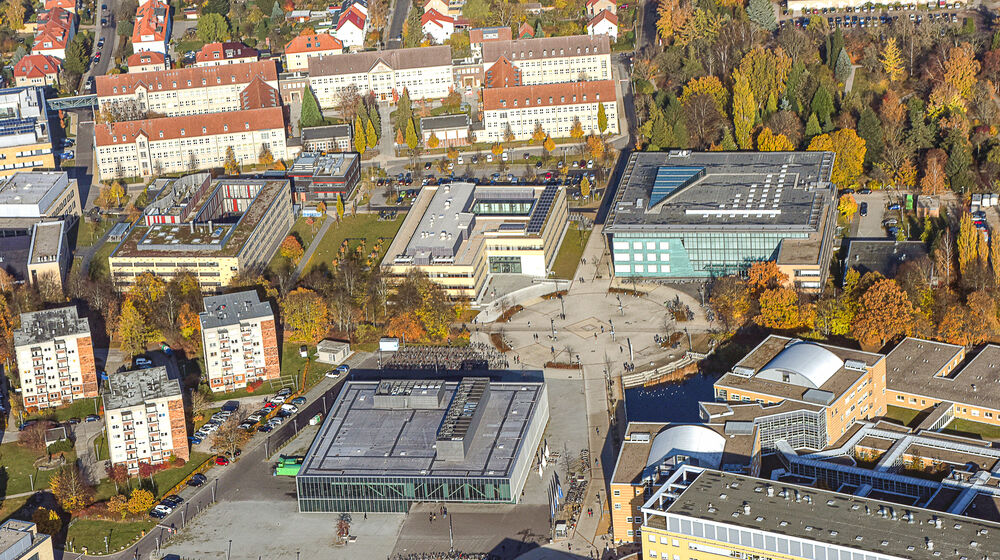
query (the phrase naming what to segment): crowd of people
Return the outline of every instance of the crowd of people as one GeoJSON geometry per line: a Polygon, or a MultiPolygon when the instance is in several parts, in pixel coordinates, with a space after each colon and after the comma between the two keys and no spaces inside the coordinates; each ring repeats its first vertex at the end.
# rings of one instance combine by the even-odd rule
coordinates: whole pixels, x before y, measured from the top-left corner
{"type": "Polygon", "coordinates": [[[453,370],[470,370],[505,369],[510,365],[508,360],[502,353],[484,343],[474,342],[466,347],[436,346],[423,346],[409,345],[400,349],[383,362],[382,369],[398,370],[403,369],[434,370],[438,369],[453,370]]]}

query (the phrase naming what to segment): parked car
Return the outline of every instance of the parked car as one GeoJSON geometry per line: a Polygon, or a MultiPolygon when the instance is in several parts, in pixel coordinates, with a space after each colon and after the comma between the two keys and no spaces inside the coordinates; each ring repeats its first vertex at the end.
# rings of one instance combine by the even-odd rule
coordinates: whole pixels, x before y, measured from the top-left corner
{"type": "Polygon", "coordinates": [[[294,405],[289,404],[285,404],[281,406],[281,410],[290,412],[294,414],[294,413],[298,412],[298,408],[294,405]]]}
{"type": "Polygon", "coordinates": [[[207,481],[207,477],[200,473],[196,473],[188,480],[187,485],[194,487],[202,486],[207,481]]]}
{"type": "Polygon", "coordinates": [[[70,138],[64,138],[61,142],[62,146],[66,148],[71,147],[75,144],[75,143],[74,139],[70,138]]]}
{"type": "Polygon", "coordinates": [[[175,508],[179,505],[184,502],[184,499],[178,495],[174,494],[166,497],[160,503],[165,503],[170,506],[175,508]]]}
{"type": "Polygon", "coordinates": [[[430,170],[432,166],[432,162],[426,162],[424,166],[425,171],[426,170],[430,170]]]}
{"type": "Polygon", "coordinates": [[[100,421],[100,416],[96,414],[92,414],[85,417],[85,421],[87,422],[91,422],[100,421]]]}
{"type": "Polygon", "coordinates": [[[161,509],[159,505],[150,510],[149,516],[158,519],[163,519],[170,513],[161,509]]]}
{"type": "Polygon", "coordinates": [[[291,394],[292,393],[292,389],[286,387],[281,389],[275,394],[278,396],[287,396],[291,394]]]}
{"type": "Polygon", "coordinates": [[[70,160],[75,159],[75,152],[71,150],[66,150],[60,154],[60,159],[65,160],[70,160]]]}
{"type": "Polygon", "coordinates": [[[308,357],[308,350],[307,346],[303,345],[299,347],[299,355],[304,358],[308,357]]]}
{"type": "Polygon", "coordinates": [[[859,213],[861,217],[867,216],[868,210],[868,203],[864,202],[862,204],[861,202],[859,213]]]}
{"type": "Polygon", "coordinates": [[[350,368],[349,366],[345,364],[341,364],[336,368],[338,372],[345,374],[349,373],[350,372],[350,368]]]}
{"type": "Polygon", "coordinates": [[[191,435],[193,436],[189,436],[189,442],[194,445],[195,445],[199,444],[203,442],[203,439],[197,435],[191,435]]]}
{"type": "Polygon", "coordinates": [[[270,399],[270,403],[279,404],[281,404],[285,402],[286,398],[284,395],[276,395],[270,399]]]}
{"type": "Polygon", "coordinates": [[[303,396],[302,396],[294,398],[290,402],[290,404],[297,406],[301,406],[307,402],[307,398],[303,396]]]}
{"type": "Polygon", "coordinates": [[[274,427],[272,424],[267,424],[260,426],[257,430],[258,432],[267,433],[273,431],[274,427]]]}
{"type": "Polygon", "coordinates": [[[139,357],[135,359],[135,366],[139,368],[145,368],[152,367],[152,361],[146,358],[139,357]]]}
{"type": "Polygon", "coordinates": [[[328,371],[327,371],[325,375],[328,378],[334,378],[338,377],[339,373],[336,369],[332,369],[328,371]]]}
{"type": "Polygon", "coordinates": [[[230,464],[230,459],[222,455],[218,455],[215,460],[215,464],[219,466],[226,466],[230,464]]]}

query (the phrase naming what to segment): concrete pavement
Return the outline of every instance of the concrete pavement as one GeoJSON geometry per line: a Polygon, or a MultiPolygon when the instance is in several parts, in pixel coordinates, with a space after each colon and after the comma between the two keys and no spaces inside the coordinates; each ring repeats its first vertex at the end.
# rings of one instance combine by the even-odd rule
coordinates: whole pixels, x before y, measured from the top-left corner
{"type": "Polygon", "coordinates": [[[302,273],[325,236],[330,226],[335,221],[329,214],[325,216],[324,221],[320,228],[303,255],[293,272],[291,282],[294,283],[302,273]]]}

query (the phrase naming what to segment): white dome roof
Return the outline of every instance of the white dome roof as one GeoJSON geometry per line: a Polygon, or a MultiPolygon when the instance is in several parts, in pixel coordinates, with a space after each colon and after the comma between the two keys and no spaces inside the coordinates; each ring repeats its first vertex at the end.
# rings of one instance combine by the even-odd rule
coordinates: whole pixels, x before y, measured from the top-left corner
{"type": "Polygon", "coordinates": [[[844,362],[832,352],[821,346],[806,342],[797,342],[787,347],[764,366],[757,376],[762,379],[788,383],[809,388],[819,388],[844,366],[844,362]]]}
{"type": "Polygon", "coordinates": [[[655,436],[651,445],[647,461],[647,468],[658,466],[664,461],[676,455],[682,455],[697,459],[699,466],[716,469],[720,467],[726,441],[725,437],[712,429],[701,425],[675,425],[667,428],[655,436]]]}

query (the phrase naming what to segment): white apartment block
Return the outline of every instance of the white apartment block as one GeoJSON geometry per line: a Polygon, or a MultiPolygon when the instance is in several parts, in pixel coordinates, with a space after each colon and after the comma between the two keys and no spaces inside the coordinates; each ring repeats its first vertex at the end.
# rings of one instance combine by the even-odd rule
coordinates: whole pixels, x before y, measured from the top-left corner
{"type": "Polygon", "coordinates": [[[95,81],[99,108],[104,109],[115,104],[134,106],[143,113],[152,112],[162,116],[178,116],[242,110],[241,95],[252,83],[258,80],[277,90],[278,84],[277,72],[274,59],[255,62],[206,67],[190,67],[164,71],[98,76],[95,81]]]}
{"type": "Polygon", "coordinates": [[[309,82],[322,109],[333,109],[338,105],[339,92],[353,83],[361,94],[374,93],[379,100],[395,102],[405,88],[412,100],[445,98],[454,86],[450,47],[445,45],[419,48],[363,52],[309,59],[309,82]]]}
{"type": "Polygon", "coordinates": [[[574,124],[578,118],[586,135],[601,133],[598,122],[599,106],[603,104],[608,124],[605,133],[613,135],[619,132],[617,105],[615,85],[613,81],[593,81],[568,84],[555,84],[483,89],[484,129],[477,133],[477,142],[503,141],[508,125],[516,140],[525,140],[531,138],[538,124],[553,138],[570,137],[574,124]]]}
{"type": "Polygon", "coordinates": [[[247,383],[257,380],[268,380],[280,377],[279,352],[276,334],[275,314],[270,302],[260,300],[255,290],[204,297],[205,311],[199,315],[201,326],[207,379],[213,392],[232,391],[246,387],[247,383]]]}
{"type": "Polygon", "coordinates": [[[95,156],[99,176],[102,180],[121,177],[146,177],[168,173],[187,172],[224,166],[228,147],[233,149],[235,159],[242,165],[257,163],[264,147],[268,148],[276,161],[288,159],[283,111],[280,106],[240,111],[120,122],[95,125],[95,156]]]}
{"type": "Polygon", "coordinates": [[[517,85],[531,85],[573,82],[585,80],[598,81],[613,79],[612,74],[610,41],[606,35],[576,35],[571,36],[488,42],[482,44],[485,87],[501,87],[517,85]]]}
{"type": "Polygon", "coordinates": [[[133,475],[138,474],[140,462],[154,465],[167,462],[173,457],[189,460],[189,454],[182,392],[179,380],[170,378],[164,365],[140,370],[112,373],[108,380],[109,390],[103,396],[106,430],[111,465],[125,465],[129,473],[133,475]]]}
{"type": "Polygon", "coordinates": [[[75,306],[21,314],[21,328],[13,334],[16,359],[24,406],[29,411],[55,407],[71,403],[77,399],[94,397],[98,396],[98,384],[90,328],[87,319],[79,317],[75,306]]]}

